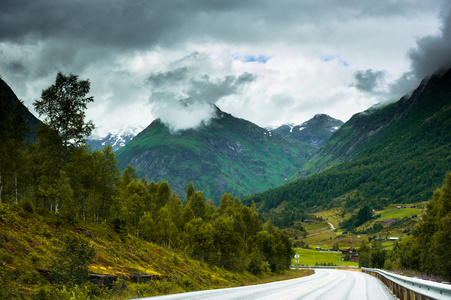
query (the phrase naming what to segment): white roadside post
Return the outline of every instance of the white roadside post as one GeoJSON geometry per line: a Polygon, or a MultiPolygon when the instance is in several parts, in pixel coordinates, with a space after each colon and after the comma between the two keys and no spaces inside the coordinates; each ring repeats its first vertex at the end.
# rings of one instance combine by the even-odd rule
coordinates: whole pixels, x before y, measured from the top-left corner
{"type": "Polygon", "coordinates": [[[299,254],[296,253],[294,257],[295,257],[296,261],[297,276],[298,274],[299,276],[299,269],[298,265],[299,261],[299,254]]]}

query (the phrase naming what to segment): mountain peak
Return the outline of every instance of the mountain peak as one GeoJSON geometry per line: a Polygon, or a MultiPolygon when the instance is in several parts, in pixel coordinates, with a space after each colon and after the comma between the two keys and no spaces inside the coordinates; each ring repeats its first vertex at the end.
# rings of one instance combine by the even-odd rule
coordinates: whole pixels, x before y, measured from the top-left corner
{"type": "Polygon", "coordinates": [[[331,117],[326,114],[316,114],[313,118],[305,122],[300,125],[289,124],[285,124],[273,130],[272,131],[286,136],[295,139],[305,142],[311,145],[316,148],[320,148],[324,144],[325,144],[335,131],[337,131],[343,123],[342,121],[335,119],[331,117]]]}
{"type": "Polygon", "coordinates": [[[117,152],[117,157],[120,169],[124,168],[129,164],[136,168],[138,175],[154,181],[168,181],[173,189],[182,197],[188,183],[192,182],[196,188],[203,191],[207,197],[212,197],[217,203],[224,193],[231,193],[235,196],[240,197],[282,185],[314,154],[315,149],[308,144],[276,134],[272,134],[266,130],[249,121],[235,117],[215,107],[215,116],[210,121],[199,126],[194,129],[188,129],[171,132],[169,127],[158,119],[153,122],[124,147],[117,152]]]}

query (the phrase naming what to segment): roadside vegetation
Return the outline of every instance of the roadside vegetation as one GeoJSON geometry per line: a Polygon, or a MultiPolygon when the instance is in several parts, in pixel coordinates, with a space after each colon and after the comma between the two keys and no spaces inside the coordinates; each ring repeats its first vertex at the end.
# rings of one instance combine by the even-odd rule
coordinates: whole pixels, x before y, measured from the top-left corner
{"type": "Polygon", "coordinates": [[[359,265],[362,266],[377,267],[395,270],[407,270],[421,274],[443,278],[449,281],[451,280],[451,201],[451,173],[448,174],[442,187],[436,190],[432,198],[428,204],[420,222],[414,228],[411,235],[402,237],[394,246],[391,251],[384,250],[378,241],[372,241],[371,245],[362,244],[359,250],[361,254],[359,265]]]}
{"type": "MultiPolygon", "coordinates": [[[[26,205],[14,205],[2,203],[0,209],[0,299],[125,299],[207,289],[231,287],[294,278],[297,274],[292,271],[285,271],[278,274],[268,271],[258,276],[246,271],[241,272],[228,270],[193,258],[183,251],[157,245],[129,235],[122,237],[106,223],[98,224],[82,221],[69,222],[59,215],[44,209],[31,209],[26,205]],[[94,284],[86,280],[88,274],[113,275],[116,280],[111,283],[107,281],[94,284]]],[[[310,272],[306,271],[299,276],[307,276],[310,272]]]]}
{"type": "Polygon", "coordinates": [[[241,284],[247,280],[281,274],[288,269],[294,252],[290,240],[269,221],[263,223],[253,206],[247,207],[231,194],[224,194],[217,207],[190,183],[187,187],[185,201],[181,201],[166,181],[158,183],[137,177],[135,168],[127,166],[122,174],[118,169],[115,155],[110,146],[94,152],[83,142],[95,125],[84,119],[87,105],[94,99],[87,96],[90,86],[89,80],[79,80],[77,75],[57,73],[55,84],[42,92],[41,99],[34,103],[36,111],[45,117],[45,123],[40,123],[37,130],[37,142],[24,144],[28,131],[21,105],[10,108],[4,95],[0,95],[0,230],[0,274],[1,298],[29,296],[39,299],[65,299],[65,292],[85,295],[76,299],[95,297],[103,293],[91,285],[85,286],[88,272],[131,278],[131,274],[145,274],[154,279],[154,286],[143,287],[143,291],[133,295],[156,294],[199,289],[209,286],[241,284]]]}

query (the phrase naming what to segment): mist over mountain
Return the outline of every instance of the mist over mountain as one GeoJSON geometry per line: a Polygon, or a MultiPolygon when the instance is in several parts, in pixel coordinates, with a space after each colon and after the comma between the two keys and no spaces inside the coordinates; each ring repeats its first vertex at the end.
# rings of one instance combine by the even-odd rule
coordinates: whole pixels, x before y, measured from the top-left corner
{"type": "Polygon", "coordinates": [[[167,181],[176,192],[183,197],[187,184],[193,182],[196,189],[201,190],[209,197],[213,198],[217,204],[223,193],[231,193],[235,196],[240,197],[262,191],[282,185],[317,151],[308,144],[266,130],[248,121],[234,117],[222,111],[215,107],[215,115],[208,123],[204,123],[195,129],[183,130],[174,132],[159,119],[155,120],[124,147],[117,151],[118,166],[122,170],[129,164],[135,167],[139,176],[156,182],[167,181]]]}
{"type": "Polygon", "coordinates": [[[343,123],[342,121],[333,118],[325,114],[316,114],[313,118],[301,124],[302,125],[285,124],[277,128],[270,130],[273,132],[285,135],[285,136],[299,140],[307,143],[316,148],[319,148],[327,142],[332,135],[334,133],[338,130],[343,123]]]}

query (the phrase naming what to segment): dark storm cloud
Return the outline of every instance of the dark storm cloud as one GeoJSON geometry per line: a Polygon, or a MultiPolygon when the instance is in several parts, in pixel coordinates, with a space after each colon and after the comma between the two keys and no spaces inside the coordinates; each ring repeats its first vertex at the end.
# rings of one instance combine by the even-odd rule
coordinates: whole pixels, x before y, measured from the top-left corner
{"type": "Polygon", "coordinates": [[[411,60],[412,71],[416,76],[418,78],[423,78],[432,74],[440,68],[444,67],[448,68],[451,67],[451,5],[448,5],[448,9],[447,13],[444,17],[443,26],[441,34],[437,36],[427,36],[422,38],[417,41],[417,47],[413,49],[408,53],[411,60]]]}
{"type": "Polygon", "coordinates": [[[175,84],[187,78],[188,72],[188,68],[186,67],[182,67],[174,70],[172,70],[165,72],[157,72],[159,73],[150,74],[147,79],[147,83],[152,87],[160,87],[166,85],[170,85],[175,84]]]}
{"type": "Polygon", "coordinates": [[[402,6],[396,4],[383,2],[378,4],[370,2],[341,1],[339,6],[333,5],[335,1],[310,2],[261,0],[257,1],[213,1],[199,0],[187,1],[183,0],[157,1],[100,0],[94,1],[28,0],[3,0],[0,6],[0,41],[21,42],[26,38],[71,40],[76,39],[85,43],[90,43],[123,49],[132,48],[143,48],[158,44],[169,45],[193,39],[212,39],[266,42],[269,36],[273,41],[304,34],[313,36],[312,31],[324,19],[340,19],[350,17],[365,17],[369,15],[408,14],[413,9],[425,4],[420,2],[406,3],[402,6]],[[306,28],[286,26],[300,20],[307,24],[306,28]]]}
{"type": "Polygon", "coordinates": [[[18,74],[26,74],[28,73],[27,69],[25,65],[19,61],[12,61],[8,62],[5,62],[3,65],[8,73],[9,72],[10,72],[18,74]]]}
{"type": "Polygon", "coordinates": [[[230,75],[221,77],[213,78],[205,74],[200,76],[196,75],[197,70],[186,67],[176,69],[164,72],[159,72],[149,75],[147,82],[152,91],[150,101],[153,106],[152,113],[163,121],[170,129],[173,132],[197,127],[202,124],[208,123],[214,115],[213,105],[226,96],[237,94],[247,85],[255,81],[257,77],[249,73],[244,73],[239,76],[230,75]]]}
{"type": "Polygon", "coordinates": [[[383,80],[385,75],[385,71],[378,71],[370,69],[363,71],[361,71],[361,70],[354,73],[354,77],[356,81],[352,86],[356,87],[358,89],[363,92],[372,93],[376,91],[380,85],[383,80]]]}
{"type": "Polygon", "coordinates": [[[227,76],[221,79],[215,80],[211,80],[208,75],[204,75],[198,79],[194,79],[190,80],[188,89],[187,89],[186,93],[190,99],[197,101],[202,102],[213,104],[223,97],[237,93],[240,88],[247,84],[252,82],[256,79],[255,75],[248,73],[244,73],[238,77],[234,76],[227,76]]]}
{"type": "MultiPolygon", "coordinates": [[[[35,61],[46,61],[30,73],[37,76],[66,67],[72,72],[79,73],[94,62],[111,60],[121,54],[152,50],[156,47],[175,48],[187,43],[223,42],[263,44],[274,43],[291,43],[297,40],[324,41],[332,37],[331,32],[322,28],[321,24],[325,21],[335,20],[339,22],[353,18],[366,18],[370,16],[384,16],[388,14],[408,14],[419,6],[425,6],[424,1],[405,2],[402,6],[387,2],[375,3],[371,1],[341,1],[339,6],[334,1],[310,2],[289,0],[283,1],[264,0],[244,1],[170,0],[158,1],[98,0],[94,1],[28,0],[2,0],[0,6],[0,42],[11,43],[23,46],[35,46],[33,50],[39,58],[35,61]],[[53,63],[48,63],[47,58],[52,58],[53,63]]],[[[26,60],[25,54],[17,58],[26,60]]]]}
{"type": "Polygon", "coordinates": [[[412,91],[418,84],[422,80],[443,68],[447,69],[451,67],[451,4],[448,3],[443,11],[442,17],[443,21],[442,29],[440,35],[432,35],[423,37],[417,41],[417,45],[408,52],[408,56],[411,61],[411,70],[405,73],[390,86],[390,91],[392,94],[401,96],[412,91]]]}
{"type": "MultiPolygon", "coordinates": [[[[435,21],[437,12],[447,0],[401,0],[397,1],[347,0],[302,1],[294,0],[230,0],[226,1],[204,0],[94,0],[1,0],[0,5],[0,72],[29,103],[39,97],[39,91],[51,83],[57,71],[77,74],[92,81],[92,91],[108,110],[122,112],[125,98],[128,104],[151,100],[143,105],[163,104],[155,111],[167,113],[167,119],[171,119],[170,106],[180,109],[178,119],[186,117],[176,102],[190,97],[193,103],[215,103],[219,99],[230,100],[232,95],[239,95],[247,84],[253,83],[250,95],[230,102],[241,111],[262,110],[266,108],[257,103],[242,105],[244,99],[259,99],[280,94],[297,99],[300,92],[294,85],[297,68],[309,70],[311,61],[316,56],[332,55],[339,61],[342,54],[347,59],[339,62],[350,70],[361,60],[366,68],[383,69],[363,56],[386,51],[387,62],[400,58],[398,52],[382,50],[366,42],[368,36],[378,45],[400,44],[403,52],[406,48],[406,42],[417,28],[400,31],[408,37],[398,40],[395,34],[382,42],[377,33],[386,30],[382,23],[397,26],[407,23],[416,25],[420,19],[426,22],[435,21]],[[233,60],[233,52],[242,55],[241,62],[253,62],[245,66],[233,60]],[[128,71],[130,76],[121,76],[120,71],[128,71]],[[306,65],[298,65],[303,60],[306,65]]],[[[405,88],[410,79],[427,70],[428,62],[422,59],[428,53],[443,46],[445,38],[418,40],[418,47],[410,53],[415,71],[399,80],[399,87],[405,88]]],[[[357,88],[375,91],[377,79],[373,73],[362,73],[354,78],[357,88]]],[[[113,124],[113,117],[101,116],[102,109],[99,104],[98,116],[113,124]]],[[[192,122],[178,125],[173,128],[184,128],[197,122],[193,117],[192,122]]],[[[271,110],[266,121],[282,113],[271,110]]],[[[327,86],[328,82],[321,77],[316,86],[327,86]]],[[[433,26],[424,26],[427,33],[433,32],[433,26]]],[[[208,118],[209,113],[206,108],[201,120],[208,118]]],[[[352,79],[346,74],[346,84],[352,79]]],[[[388,74],[393,70],[384,66],[388,74]]],[[[258,116],[263,114],[251,112],[258,116]]]]}

